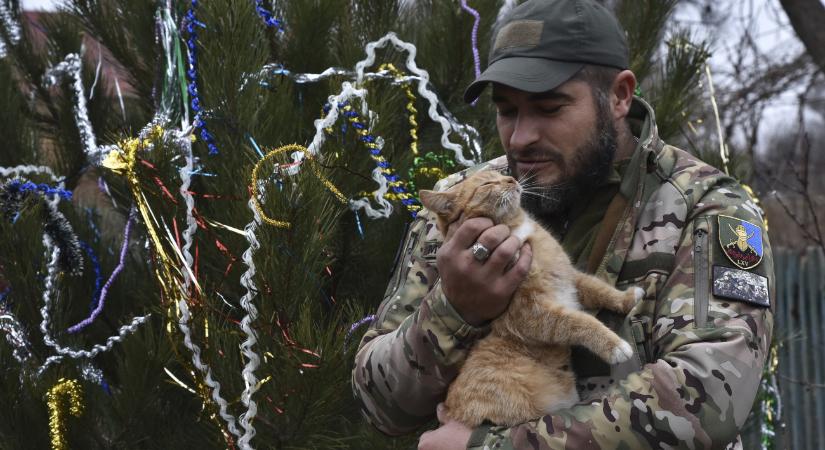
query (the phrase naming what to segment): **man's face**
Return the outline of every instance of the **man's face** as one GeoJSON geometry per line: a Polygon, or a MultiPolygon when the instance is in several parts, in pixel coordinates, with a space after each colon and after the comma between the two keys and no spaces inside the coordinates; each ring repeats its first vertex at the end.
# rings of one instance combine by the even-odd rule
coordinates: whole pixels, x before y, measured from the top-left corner
{"type": "Polygon", "coordinates": [[[617,145],[616,131],[607,99],[595,99],[590,86],[585,81],[571,80],[553,90],[541,93],[530,93],[496,83],[493,88],[493,100],[497,108],[497,125],[499,136],[506,153],[511,173],[525,184],[533,194],[527,194],[524,200],[524,206],[536,214],[552,214],[566,210],[570,205],[590,192],[608,176],[617,145]]]}

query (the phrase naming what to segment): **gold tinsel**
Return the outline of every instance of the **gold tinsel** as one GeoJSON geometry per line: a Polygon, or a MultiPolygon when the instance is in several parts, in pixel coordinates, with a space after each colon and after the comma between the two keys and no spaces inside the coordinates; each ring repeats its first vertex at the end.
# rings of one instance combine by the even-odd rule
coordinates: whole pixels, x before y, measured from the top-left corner
{"type": "Polygon", "coordinates": [[[47,392],[47,403],[49,411],[49,423],[52,449],[57,450],[65,450],[69,448],[66,439],[66,411],[64,407],[68,401],[68,413],[76,417],[80,416],[83,411],[81,384],[76,380],[69,380],[62,378],[47,392]]]}
{"type": "Polygon", "coordinates": [[[251,177],[251,187],[253,203],[254,206],[263,221],[268,224],[280,228],[288,228],[291,226],[289,222],[273,219],[266,215],[262,208],[258,199],[259,195],[258,187],[259,183],[259,172],[264,162],[278,155],[294,151],[302,152],[305,156],[304,162],[308,164],[314,174],[335,197],[338,201],[345,205],[348,204],[348,200],[333,183],[326,178],[321,172],[314,157],[308,152],[306,147],[296,144],[288,144],[270,151],[257,163],[253,169],[251,177]]]}

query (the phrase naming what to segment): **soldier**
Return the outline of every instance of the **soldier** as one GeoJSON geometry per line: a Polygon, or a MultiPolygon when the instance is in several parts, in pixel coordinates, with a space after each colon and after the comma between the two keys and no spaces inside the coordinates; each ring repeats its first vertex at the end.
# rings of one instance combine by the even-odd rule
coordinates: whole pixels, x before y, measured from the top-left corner
{"type": "MultiPolygon", "coordinates": [[[[435,189],[447,189],[475,170],[490,169],[528,179],[540,196],[523,198],[523,206],[559,239],[575,265],[621,288],[642,286],[646,294],[625,317],[605,310],[591,312],[633,346],[634,358],[612,367],[581,348],[573,348],[573,364],[581,402],[569,408],[510,428],[486,424],[472,430],[452,421],[420,436],[419,449],[742,448],[739,435],[756,395],[772,332],[773,264],[760,210],[736,181],[684,151],[666,144],[658,137],[653,109],[634,94],[637,79],[629,69],[624,33],[611,13],[592,0],[530,0],[520,5],[497,27],[487,69],[465,92],[465,101],[473,101],[489,83],[497,109],[497,127],[506,155],[440,181],[435,189]]],[[[432,419],[473,343],[485,334],[488,322],[505,310],[514,291],[525,275],[533,255],[503,226],[495,226],[486,218],[475,218],[447,230],[454,237],[443,246],[432,215],[424,210],[410,227],[377,317],[361,342],[353,374],[353,389],[369,422],[391,436],[412,432],[432,419]]]]}

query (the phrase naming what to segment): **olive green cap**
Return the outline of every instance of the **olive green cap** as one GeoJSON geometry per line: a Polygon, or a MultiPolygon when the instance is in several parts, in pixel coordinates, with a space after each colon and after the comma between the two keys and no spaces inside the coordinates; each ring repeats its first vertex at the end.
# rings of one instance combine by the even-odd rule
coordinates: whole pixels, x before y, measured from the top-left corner
{"type": "Polygon", "coordinates": [[[465,102],[472,102],[479,96],[487,84],[495,82],[528,92],[543,92],[551,90],[568,80],[586,64],[614,67],[620,69],[628,69],[629,61],[625,33],[612,13],[603,6],[592,0],[529,0],[514,8],[496,28],[487,68],[464,92],[465,102]]]}

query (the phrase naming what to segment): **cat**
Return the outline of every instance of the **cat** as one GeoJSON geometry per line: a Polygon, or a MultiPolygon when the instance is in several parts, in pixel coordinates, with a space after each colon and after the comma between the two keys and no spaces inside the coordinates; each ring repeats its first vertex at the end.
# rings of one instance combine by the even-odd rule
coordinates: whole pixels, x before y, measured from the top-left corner
{"type": "Polygon", "coordinates": [[[491,332],[472,347],[457,377],[449,387],[445,403],[447,416],[473,428],[487,420],[497,425],[512,426],[573,405],[579,401],[570,359],[572,345],[582,345],[612,365],[632,358],[633,351],[630,345],[594,317],[580,310],[584,308],[604,308],[626,314],[644,294],[641,288],[620,291],[598,278],[575,269],[558,241],[521,208],[520,199],[523,189],[515,179],[490,170],[481,170],[445,192],[420,190],[421,203],[436,216],[438,229],[445,237],[448,225],[459,225],[468,219],[483,216],[510,227],[511,233],[532,246],[533,259],[527,277],[517,289],[506,311],[490,323],[491,332]]]}

